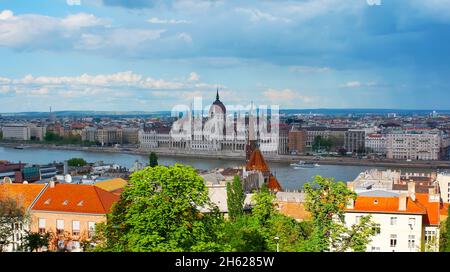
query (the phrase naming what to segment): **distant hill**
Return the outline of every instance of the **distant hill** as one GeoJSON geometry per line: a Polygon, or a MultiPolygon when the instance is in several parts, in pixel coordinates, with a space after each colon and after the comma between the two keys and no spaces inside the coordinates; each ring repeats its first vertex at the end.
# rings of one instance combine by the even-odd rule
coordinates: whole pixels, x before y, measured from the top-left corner
{"type": "MultiPolygon", "coordinates": [[[[379,114],[386,115],[389,113],[395,113],[399,115],[428,115],[433,112],[433,110],[395,109],[281,109],[280,114],[313,114],[336,115],[346,116],[350,114],[352,115],[371,114],[379,114]]],[[[59,117],[107,117],[118,116],[126,118],[129,117],[137,117],[168,116],[172,115],[170,111],[157,111],[153,112],[137,111],[57,111],[52,113],[59,117]]],[[[0,116],[8,117],[9,116],[20,117],[45,118],[49,116],[49,112],[19,112],[17,113],[1,113],[0,116]]],[[[437,110],[436,113],[444,115],[450,115],[450,110],[437,110]]]]}

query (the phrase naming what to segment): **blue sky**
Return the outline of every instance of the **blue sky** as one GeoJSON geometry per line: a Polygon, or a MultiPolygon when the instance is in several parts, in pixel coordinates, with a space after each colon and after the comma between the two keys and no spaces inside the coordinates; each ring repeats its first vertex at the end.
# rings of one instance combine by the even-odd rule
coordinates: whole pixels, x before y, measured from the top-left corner
{"type": "Polygon", "coordinates": [[[147,111],[170,110],[175,104],[191,104],[193,96],[202,96],[206,105],[214,100],[216,87],[220,87],[222,100],[226,104],[247,104],[251,101],[261,104],[278,105],[282,108],[359,108],[450,109],[450,0],[381,0],[381,5],[369,5],[366,0],[249,0],[243,1],[221,0],[81,0],[81,5],[69,5],[66,0],[0,0],[0,112],[45,111],[51,106],[56,110],[143,110],[147,111]]]}

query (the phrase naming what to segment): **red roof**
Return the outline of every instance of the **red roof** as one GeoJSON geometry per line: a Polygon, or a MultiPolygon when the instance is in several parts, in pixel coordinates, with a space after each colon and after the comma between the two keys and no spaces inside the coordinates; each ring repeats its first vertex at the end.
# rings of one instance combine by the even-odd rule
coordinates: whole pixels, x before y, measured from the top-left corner
{"type": "Polygon", "coordinates": [[[269,178],[269,180],[267,186],[270,189],[274,191],[281,191],[282,189],[282,188],[275,176],[271,175],[269,178]]]}
{"type": "Polygon", "coordinates": [[[407,197],[406,210],[399,210],[399,197],[390,197],[358,196],[354,204],[354,208],[346,210],[352,212],[383,213],[412,214],[419,214],[424,215],[423,219],[425,224],[430,225],[439,225],[440,221],[441,207],[441,202],[429,202],[429,194],[424,194],[416,193],[414,202],[410,197],[407,197]]]}
{"type": "Polygon", "coordinates": [[[259,149],[255,149],[257,150],[254,150],[250,157],[250,159],[247,164],[246,167],[247,170],[255,170],[263,172],[270,172],[270,171],[269,167],[264,158],[260,150],[259,149]]]}
{"type": "Polygon", "coordinates": [[[16,200],[18,204],[22,206],[25,210],[28,209],[45,187],[45,184],[0,184],[0,199],[2,200],[9,199],[7,198],[16,200]]]}
{"type": "Polygon", "coordinates": [[[104,214],[109,213],[113,204],[119,200],[119,196],[115,194],[106,191],[93,185],[67,184],[57,184],[52,188],[49,186],[39,198],[32,208],[35,211],[55,211],[64,212],[81,213],[104,214]]]}

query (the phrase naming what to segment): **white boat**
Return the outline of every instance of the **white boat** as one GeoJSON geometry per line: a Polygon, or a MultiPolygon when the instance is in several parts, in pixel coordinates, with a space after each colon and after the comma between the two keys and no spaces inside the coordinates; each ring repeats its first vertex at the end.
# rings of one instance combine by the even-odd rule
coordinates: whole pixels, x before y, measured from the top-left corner
{"type": "Polygon", "coordinates": [[[16,146],[15,149],[25,149],[30,147],[31,146],[27,146],[22,144],[20,146],[16,146]]]}
{"type": "Polygon", "coordinates": [[[291,163],[290,165],[294,167],[294,169],[311,168],[319,167],[320,165],[316,163],[312,163],[301,161],[297,163],[291,163]]]}

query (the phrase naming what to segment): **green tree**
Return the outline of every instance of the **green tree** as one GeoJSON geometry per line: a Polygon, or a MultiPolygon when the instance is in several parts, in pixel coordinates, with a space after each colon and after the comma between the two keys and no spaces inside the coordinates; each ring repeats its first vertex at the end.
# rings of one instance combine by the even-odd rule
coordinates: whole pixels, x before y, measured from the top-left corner
{"type": "Polygon", "coordinates": [[[276,197],[275,196],[265,185],[260,189],[260,191],[254,195],[252,199],[255,203],[253,207],[252,212],[253,216],[255,216],[258,221],[263,226],[267,225],[268,221],[275,212],[275,210],[273,204],[276,197]]]}
{"type": "Polygon", "coordinates": [[[344,212],[348,202],[356,199],[356,195],[353,191],[349,190],[343,182],[336,182],[331,178],[324,178],[316,175],[313,182],[305,184],[304,188],[306,193],[306,207],[312,216],[313,230],[311,238],[308,245],[307,250],[316,252],[320,252],[332,250],[337,251],[345,251],[351,249],[355,251],[359,251],[363,250],[368,242],[370,242],[370,237],[375,234],[376,225],[368,217],[363,217],[360,221],[360,223],[349,228],[345,227],[345,221],[344,212]]]}
{"type": "Polygon", "coordinates": [[[25,222],[26,218],[23,207],[15,200],[3,195],[3,192],[0,192],[0,252],[2,252],[6,246],[10,245],[11,241],[11,237],[12,237],[16,228],[19,224],[23,224],[25,222]]]}
{"type": "Polygon", "coordinates": [[[156,154],[157,153],[151,152],[149,156],[149,165],[150,167],[154,167],[158,165],[158,158],[156,154]]]}
{"type": "Polygon", "coordinates": [[[177,164],[169,167],[162,166],[148,167],[131,175],[130,184],[121,195],[119,202],[114,205],[112,212],[108,217],[105,225],[97,228],[101,233],[95,235],[101,239],[96,249],[98,251],[143,251],[147,252],[218,251],[224,247],[219,243],[219,231],[223,227],[224,221],[217,208],[209,201],[208,192],[203,180],[192,167],[177,164]]]}
{"type": "Polygon", "coordinates": [[[32,252],[39,249],[44,247],[48,247],[51,239],[52,239],[52,234],[49,232],[42,233],[27,231],[25,235],[22,238],[22,248],[27,251],[32,252]]]}
{"type": "Polygon", "coordinates": [[[79,167],[87,165],[87,163],[84,159],[80,158],[73,158],[69,160],[68,161],[68,165],[72,167],[79,167]]]}
{"type": "Polygon", "coordinates": [[[49,131],[45,133],[44,140],[48,142],[55,142],[63,140],[61,139],[63,138],[59,135],[53,132],[49,131]]]}
{"type": "Polygon", "coordinates": [[[227,251],[238,252],[263,252],[268,250],[266,239],[263,232],[261,231],[261,227],[259,222],[256,217],[249,215],[244,215],[239,217],[238,217],[233,221],[227,221],[223,230],[224,233],[222,239],[224,245],[227,251]]]}
{"type": "Polygon", "coordinates": [[[440,251],[443,252],[450,252],[450,207],[449,205],[447,213],[448,215],[446,220],[444,224],[442,224],[441,232],[440,237],[440,251]]]}
{"type": "Polygon", "coordinates": [[[331,148],[333,144],[331,140],[324,138],[321,136],[316,136],[313,143],[312,148],[314,151],[318,151],[323,150],[329,151],[331,148]]]}
{"type": "Polygon", "coordinates": [[[228,214],[230,219],[232,220],[236,220],[237,218],[242,216],[244,212],[243,208],[244,208],[245,195],[243,189],[243,185],[239,176],[236,175],[232,183],[227,183],[227,200],[228,214]]]}

